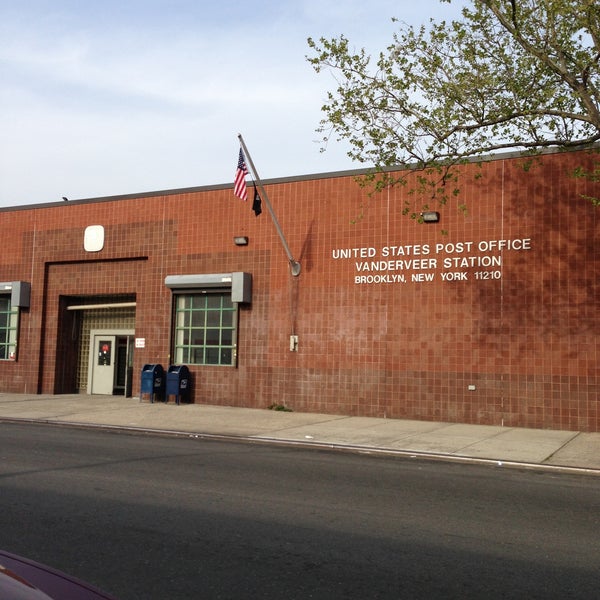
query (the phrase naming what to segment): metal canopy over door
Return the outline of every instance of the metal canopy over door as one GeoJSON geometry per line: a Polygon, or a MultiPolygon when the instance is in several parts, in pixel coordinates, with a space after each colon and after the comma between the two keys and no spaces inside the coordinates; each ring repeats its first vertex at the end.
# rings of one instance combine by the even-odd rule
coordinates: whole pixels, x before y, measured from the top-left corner
{"type": "Polygon", "coordinates": [[[127,395],[127,391],[131,389],[133,354],[133,344],[134,332],[127,330],[91,330],[90,335],[90,360],[87,393],[92,394],[110,395],[117,394],[127,395]]]}

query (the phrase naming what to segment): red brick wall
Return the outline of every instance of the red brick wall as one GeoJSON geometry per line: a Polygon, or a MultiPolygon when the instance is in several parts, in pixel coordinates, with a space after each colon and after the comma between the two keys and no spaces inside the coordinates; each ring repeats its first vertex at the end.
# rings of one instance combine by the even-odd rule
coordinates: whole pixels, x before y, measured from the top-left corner
{"type": "MultiPolygon", "coordinates": [[[[23,279],[32,283],[32,306],[22,314],[18,362],[0,362],[0,391],[53,393],[56,389],[59,296],[136,295],[136,337],[146,339],[146,348],[135,350],[135,374],[146,363],[170,364],[171,292],[164,286],[165,275],[246,271],[253,274],[253,302],[240,307],[238,368],[192,367],[195,402],[257,407],[283,403],[292,410],[594,431],[600,430],[598,409],[600,320],[598,316],[598,211],[579,194],[598,194],[591,183],[569,177],[574,165],[593,160],[583,154],[550,154],[526,172],[520,160],[504,158],[486,164],[461,166],[458,200],[440,208],[440,224],[419,224],[401,213],[406,204],[418,210],[419,204],[402,185],[371,197],[349,176],[271,182],[266,188],[293,254],[303,264],[300,277],[291,277],[283,248],[266,210],[256,219],[249,204],[235,199],[230,188],[187,190],[172,194],[34,207],[0,212],[0,234],[11,242],[0,255],[0,281],[23,279]],[[92,224],[105,225],[106,239],[103,251],[89,254],[83,250],[83,229],[92,224]],[[357,283],[357,276],[404,276],[405,283],[357,283]],[[362,265],[383,262],[394,270],[364,271],[362,265]],[[299,352],[289,352],[289,335],[299,335],[299,352]],[[492,248],[500,239],[528,249],[492,248]],[[248,247],[235,247],[233,236],[248,235],[248,247]],[[480,259],[501,264],[479,267],[470,265],[480,259]],[[441,279],[446,273],[457,273],[455,281],[441,279]],[[456,203],[466,203],[466,215],[456,209],[456,203]],[[342,258],[354,248],[358,257],[342,258]]],[[[133,393],[140,392],[137,375],[133,393]]]]}

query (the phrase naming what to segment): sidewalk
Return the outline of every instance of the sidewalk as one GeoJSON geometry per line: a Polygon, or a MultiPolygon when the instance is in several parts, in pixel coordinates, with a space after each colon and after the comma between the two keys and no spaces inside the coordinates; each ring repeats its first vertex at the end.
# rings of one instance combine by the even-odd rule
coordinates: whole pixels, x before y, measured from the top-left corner
{"type": "Polygon", "coordinates": [[[0,421],[30,421],[57,424],[124,429],[227,439],[241,439],[258,443],[274,443],[359,452],[402,455],[413,457],[490,464],[499,466],[573,471],[600,476],[600,433],[588,433],[418,421],[288,412],[191,404],[181,405],[141,402],[136,398],[112,396],[66,395],[36,395],[0,393],[0,421]]]}

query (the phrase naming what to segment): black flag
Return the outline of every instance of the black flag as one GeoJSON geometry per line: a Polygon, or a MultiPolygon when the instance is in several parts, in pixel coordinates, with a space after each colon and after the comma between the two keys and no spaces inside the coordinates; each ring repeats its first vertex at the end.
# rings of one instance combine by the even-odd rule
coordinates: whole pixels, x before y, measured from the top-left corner
{"type": "Polygon", "coordinates": [[[259,216],[262,212],[261,204],[261,200],[260,196],[256,187],[256,185],[254,182],[254,196],[252,208],[256,216],[259,216]]]}

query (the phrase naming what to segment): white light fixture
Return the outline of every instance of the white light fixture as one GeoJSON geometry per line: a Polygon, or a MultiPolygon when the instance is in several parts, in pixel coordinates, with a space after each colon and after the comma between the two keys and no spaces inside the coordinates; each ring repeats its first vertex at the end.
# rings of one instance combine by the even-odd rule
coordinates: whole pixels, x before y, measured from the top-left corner
{"type": "Polygon", "coordinates": [[[84,234],[84,250],[88,252],[98,252],[102,250],[104,246],[104,227],[100,225],[93,225],[86,227],[84,234]]]}
{"type": "Polygon", "coordinates": [[[235,245],[240,246],[244,246],[248,245],[249,240],[247,236],[236,236],[235,238],[234,236],[234,241],[235,245]]]}

